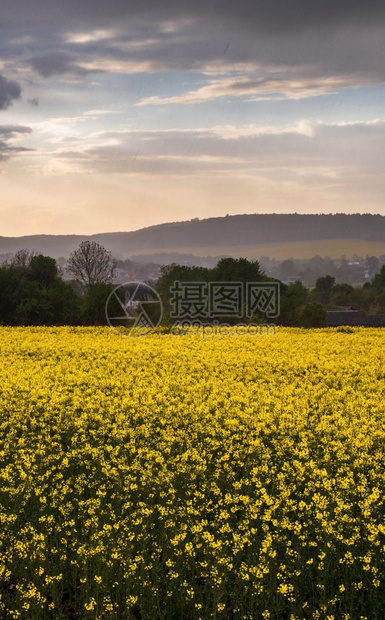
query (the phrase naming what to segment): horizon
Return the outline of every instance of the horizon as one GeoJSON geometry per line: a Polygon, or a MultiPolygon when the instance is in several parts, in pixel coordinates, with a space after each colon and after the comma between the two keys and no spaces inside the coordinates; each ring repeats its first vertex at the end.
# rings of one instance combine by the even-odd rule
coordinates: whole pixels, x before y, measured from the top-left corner
{"type": "Polygon", "coordinates": [[[0,235],[0,238],[17,239],[26,237],[43,236],[72,236],[89,237],[101,235],[115,235],[139,232],[146,229],[155,228],[159,226],[166,226],[174,224],[183,224],[195,222],[203,222],[207,220],[231,217],[254,216],[272,216],[276,215],[293,216],[342,216],[362,216],[385,217],[385,214],[364,212],[346,213],[340,212],[318,213],[283,213],[273,212],[271,213],[241,213],[204,217],[201,218],[195,217],[185,220],[178,220],[163,222],[130,230],[99,231],[95,233],[45,233],[35,233],[23,235],[0,235]]]}
{"type": "Polygon", "coordinates": [[[363,212],[384,215],[384,157],[385,117],[382,104],[385,93],[385,52],[382,41],[385,22],[385,8],[379,0],[327,2],[310,7],[305,0],[280,0],[232,3],[224,0],[218,10],[217,2],[150,1],[144,6],[130,0],[85,0],[80,4],[72,0],[15,0],[3,3],[0,30],[0,217],[2,236],[13,237],[37,235],[88,235],[129,232],[176,221],[247,214],[318,214],[363,212]]]}

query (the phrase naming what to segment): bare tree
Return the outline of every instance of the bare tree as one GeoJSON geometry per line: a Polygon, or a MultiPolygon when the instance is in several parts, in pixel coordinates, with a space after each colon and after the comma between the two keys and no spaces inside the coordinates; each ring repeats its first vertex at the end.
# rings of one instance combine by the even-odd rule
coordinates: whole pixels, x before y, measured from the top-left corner
{"type": "Polygon", "coordinates": [[[78,249],[71,254],[67,265],[67,271],[76,277],[86,289],[88,289],[98,284],[111,282],[115,272],[116,266],[111,254],[102,246],[95,242],[87,240],[81,243],[78,249]]]}
{"type": "Polygon", "coordinates": [[[14,256],[11,262],[11,267],[24,268],[29,268],[31,261],[37,254],[34,250],[30,250],[26,248],[21,248],[23,249],[18,250],[14,256]]]}

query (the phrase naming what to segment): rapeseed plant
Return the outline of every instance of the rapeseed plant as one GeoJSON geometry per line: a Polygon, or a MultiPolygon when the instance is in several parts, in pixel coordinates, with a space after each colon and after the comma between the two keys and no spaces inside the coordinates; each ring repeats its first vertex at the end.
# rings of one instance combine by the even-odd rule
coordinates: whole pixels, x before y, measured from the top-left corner
{"type": "Polygon", "coordinates": [[[385,606],[385,427],[384,420],[385,336],[381,330],[358,328],[349,333],[333,330],[281,329],[274,338],[243,335],[202,337],[193,331],[180,338],[165,333],[129,340],[106,328],[1,328],[0,338],[0,617],[27,619],[63,618],[127,620],[214,619],[375,619],[383,617],[385,606]]]}

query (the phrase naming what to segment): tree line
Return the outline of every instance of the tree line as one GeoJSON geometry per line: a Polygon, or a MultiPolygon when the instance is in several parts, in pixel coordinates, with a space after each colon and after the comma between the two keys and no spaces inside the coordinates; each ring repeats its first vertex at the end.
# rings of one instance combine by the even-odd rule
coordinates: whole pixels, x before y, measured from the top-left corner
{"type": "MultiPolygon", "coordinates": [[[[8,326],[48,325],[107,325],[105,310],[106,300],[114,289],[113,281],[116,265],[110,253],[103,246],[91,241],[83,241],[68,260],[67,270],[74,278],[70,281],[64,281],[62,273],[53,258],[21,249],[12,260],[0,267],[0,323],[8,326]]],[[[171,291],[175,282],[203,282],[207,283],[236,282],[245,287],[251,282],[276,282],[280,293],[280,315],[270,322],[284,326],[319,327],[326,325],[327,310],[335,310],[347,305],[371,314],[385,313],[385,265],[372,279],[361,287],[354,287],[349,284],[336,284],[334,277],[329,275],[318,278],[313,289],[306,288],[300,281],[287,285],[276,279],[266,276],[258,261],[251,261],[244,258],[223,258],[213,268],[184,266],[174,264],[162,267],[160,278],[153,284],[163,303],[163,325],[170,325],[175,318],[171,311],[171,291]]],[[[249,322],[268,322],[262,311],[257,311],[247,318],[249,322]]],[[[235,316],[221,316],[221,322],[232,324],[240,321],[235,316]]]]}
{"type": "Polygon", "coordinates": [[[17,252],[12,260],[0,267],[0,323],[8,326],[48,325],[102,325],[106,323],[104,310],[107,297],[113,289],[112,281],[114,273],[115,265],[109,252],[102,246],[94,242],[87,241],[80,244],[79,248],[71,254],[67,269],[75,278],[69,282],[63,279],[61,271],[53,258],[22,249],[17,252]]]}

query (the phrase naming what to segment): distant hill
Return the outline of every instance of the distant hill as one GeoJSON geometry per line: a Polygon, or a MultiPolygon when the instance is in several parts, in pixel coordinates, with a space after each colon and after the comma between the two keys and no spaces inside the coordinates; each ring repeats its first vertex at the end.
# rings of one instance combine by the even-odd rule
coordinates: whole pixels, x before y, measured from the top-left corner
{"type": "Polygon", "coordinates": [[[226,255],[258,258],[263,255],[276,258],[309,258],[317,254],[338,258],[343,254],[350,256],[356,253],[376,255],[385,254],[385,216],[368,214],[345,214],[313,215],[291,214],[247,214],[161,224],[129,232],[103,233],[88,236],[84,235],[37,235],[18,237],[0,237],[0,254],[14,253],[21,248],[27,248],[55,257],[67,257],[84,240],[88,239],[96,241],[108,249],[116,258],[128,258],[144,254],[148,260],[154,255],[165,254],[176,255],[215,256],[226,255]]]}

